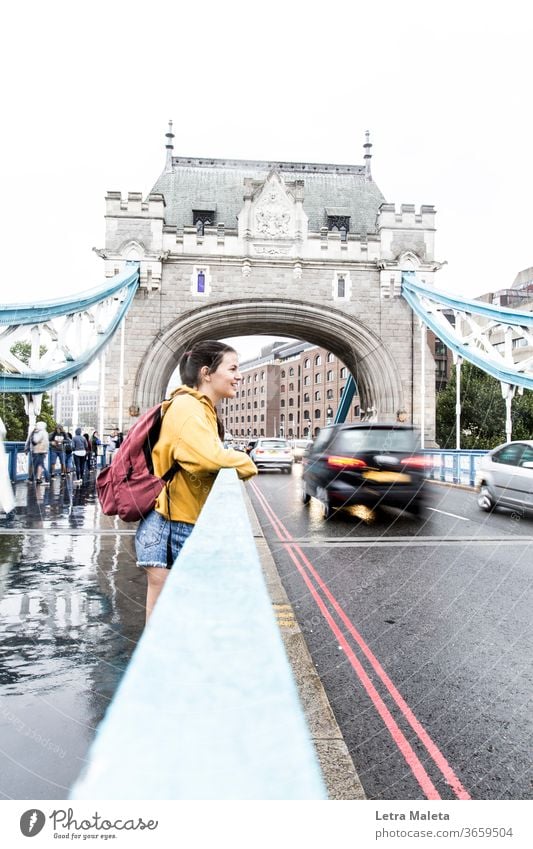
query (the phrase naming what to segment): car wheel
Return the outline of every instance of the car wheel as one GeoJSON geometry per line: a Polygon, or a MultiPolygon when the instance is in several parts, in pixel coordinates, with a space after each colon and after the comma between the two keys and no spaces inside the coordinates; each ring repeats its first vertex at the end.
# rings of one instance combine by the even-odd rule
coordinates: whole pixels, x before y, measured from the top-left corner
{"type": "Polygon", "coordinates": [[[292,465],[286,468],[286,473],[290,475],[291,474],[292,474],[293,469],[292,465]]]}
{"type": "Polygon", "coordinates": [[[303,503],[304,504],[308,504],[310,501],[311,496],[309,494],[307,490],[306,482],[302,479],[301,488],[301,499],[303,503]]]}
{"type": "Polygon", "coordinates": [[[333,515],[333,510],[327,490],[322,490],[320,499],[322,507],[322,515],[325,520],[329,520],[333,515]]]}
{"type": "Polygon", "coordinates": [[[478,497],[478,505],[482,510],[486,512],[490,512],[494,509],[495,505],[493,500],[489,488],[482,485],[478,497]]]}

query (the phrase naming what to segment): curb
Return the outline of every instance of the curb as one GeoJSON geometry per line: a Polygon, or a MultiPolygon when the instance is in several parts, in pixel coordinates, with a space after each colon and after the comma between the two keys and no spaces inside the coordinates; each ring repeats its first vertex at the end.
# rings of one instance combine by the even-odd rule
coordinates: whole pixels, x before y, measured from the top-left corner
{"type": "Polygon", "coordinates": [[[304,712],[330,800],[365,800],[366,796],[345,742],[314,664],[288,598],[282,584],[273,558],[248,494],[243,486],[244,495],[253,535],[268,590],[287,656],[292,669],[304,712]]]}

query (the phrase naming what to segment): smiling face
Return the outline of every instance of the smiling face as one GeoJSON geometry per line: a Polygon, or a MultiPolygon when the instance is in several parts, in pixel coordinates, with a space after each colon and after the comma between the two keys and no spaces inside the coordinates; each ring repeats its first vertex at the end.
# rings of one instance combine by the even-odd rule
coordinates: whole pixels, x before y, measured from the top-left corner
{"type": "Polygon", "coordinates": [[[202,380],[198,388],[199,391],[208,396],[215,406],[222,398],[234,398],[242,376],[239,370],[238,357],[237,352],[231,351],[225,353],[217,369],[210,374],[205,366],[201,371],[202,380]]]}

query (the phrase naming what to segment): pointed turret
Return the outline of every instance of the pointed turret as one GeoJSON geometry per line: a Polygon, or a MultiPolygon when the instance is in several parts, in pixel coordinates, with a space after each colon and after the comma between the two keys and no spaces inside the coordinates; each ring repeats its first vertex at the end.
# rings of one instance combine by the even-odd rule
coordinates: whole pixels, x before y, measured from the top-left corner
{"type": "Polygon", "coordinates": [[[172,159],[174,146],[173,145],[174,134],[172,131],[173,122],[169,119],[169,126],[168,131],[165,135],[167,140],[166,147],[166,157],[165,172],[169,172],[172,171],[172,159]]]}
{"type": "Polygon", "coordinates": [[[370,134],[368,130],[365,132],[366,141],[364,145],[365,152],[364,156],[365,164],[365,177],[366,181],[372,181],[371,168],[371,160],[372,156],[371,151],[372,145],[370,142],[370,134]]]}

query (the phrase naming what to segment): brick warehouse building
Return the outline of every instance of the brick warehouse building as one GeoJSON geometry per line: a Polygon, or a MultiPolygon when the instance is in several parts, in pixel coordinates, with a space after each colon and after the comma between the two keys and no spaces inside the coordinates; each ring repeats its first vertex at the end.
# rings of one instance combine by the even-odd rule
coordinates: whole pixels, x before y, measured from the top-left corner
{"type": "MultiPolygon", "coordinates": [[[[220,407],[225,429],[235,437],[266,436],[284,436],[291,438],[315,437],[320,428],[334,419],[349,374],[346,366],[332,353],[323,348],[301,342],[283,343],[277,342],[263,349],[261,356],[242,364],[241,369],[243,379],[236,398],[224,401],[220,407]]],[[[355,395],[346,422],[359,421],[361,417],[359,398],[355,395]]]]}
{"type": "MultiPolygon", "coordinates": [[[[258,436],[285,436],[289,438],[315,437],[320,428],[334,420],[348,376],[347,367],[329,350],[302,342],[277,342],[262,349],[260,356],[241,364],[242,382],[236,398],[222,402],[220,412],[226,431],[239,438],[258,436]]],[[[449,378],[451,357],[447,347],[430,332],[428,342],[434,353],[436,391],[444,388],[449,378]]],[[[366,412],[361,409],[359,397],[355,394],[345,422],[361,421],[366,412]]]]}

